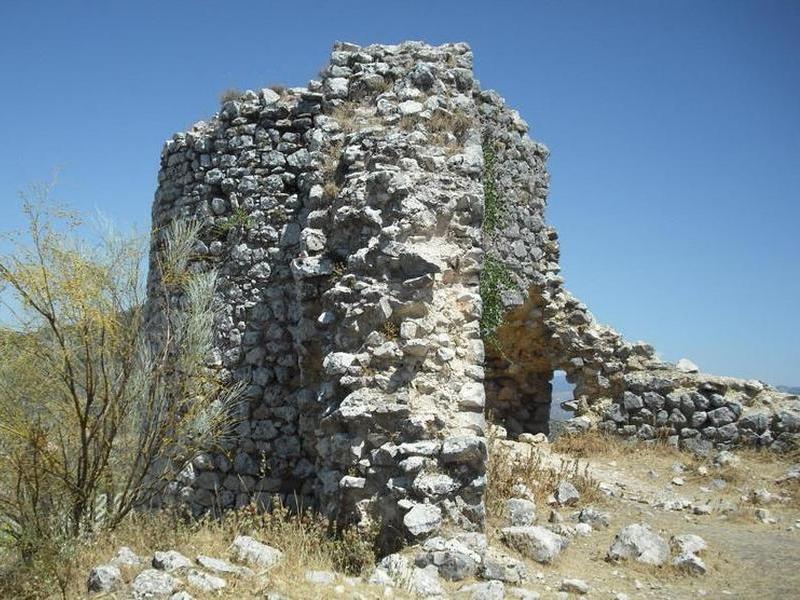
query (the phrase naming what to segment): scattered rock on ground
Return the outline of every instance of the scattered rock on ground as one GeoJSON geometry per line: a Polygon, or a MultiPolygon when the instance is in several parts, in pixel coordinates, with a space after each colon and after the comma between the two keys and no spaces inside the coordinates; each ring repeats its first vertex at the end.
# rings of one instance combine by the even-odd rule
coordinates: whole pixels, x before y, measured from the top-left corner
{"type": "Polygon", "coordinates": [[[118,566],[137,566],[142,564],[143,560],[131,548],[124,546],[119,548],[115,556],[110,563],[118,566]]]}
{"type": "Polygon", "coordinates": [[[568,544],[568,540],[541,526],[528,526],[524,527],[509,527],[501,529],[501,537],[505,544],[529,558],[541,563],[550,563],[568,544]]]}
{"type": "Polygon", "coordinates": [[[277,549],[260,542],[249,536],[237,536],[234,540],[231,547],[231,552],[235,561],[263,568],[268,568],[273,566],[281,560],[282,556],[282,552],[277,549]]]}
{"type": "Polygon", "coordinates": [[[418,567],[425,567],[432,564],[438,569],[439,575],[448,580],[457,581],[475,576],[481,563],[481,555],[472,549],[469,545],[458,539],[446,539],[438,536],[425,541],[422,546],[423,552],[417,556],[415,561],[418,567]]]}
{"type": "Polygon", "coordinates": [[[438,577],[438,572],[435,566],[431,565],[424,568],[414,567],[412,570],[408,587],[409,591],[422,597],[444,595],[445,592],[438,577]]]}
{"type": "Polygon", "coordinates": [[[560,586],[560,591],[583,595],[588,593],[590,589],[589,585],[585,581],[578,579],[562,579],[560,586]]]}
{"type": "Polygon", "coordinates": [[[478,583],[467,586],[459,590],[459,595],[467,595],[472,600],[503,600],[505,597],[505,587],[503,583],[499,581],[488,581],[490,582],[478,583]]]}
{"type": "Polygon", "coordinates": [[[219,574],[246,575],[251,575],[252,573],[249,569],[235,565],[223,559],[215,558],[203,555],[198,555],[196,559],[197,564],[209,571],[219,574]]]}
{"type": "Polygon", "coordinates": [[[681,553],[672,560],[672,564],[690,573],[699,575],[707,572],[706,566],[703,560],[695,554],[687,553],[681,553]]]}
{"type": "Polygon", "coordinates": [[[510,597],[515,598],[519,600],[539,600],[541,595],[537,592],[523,588],[515,587],[517,588],[511,588],[507,590],[510,597]]]}
{"type": "Polygon", "coordinates": [[[309,583],[317,585],[328,585],[334,583],[336,576],[335,574],[329,571],[305,571],[305,580],[309,583]]]}
{"type": "Polygon", "coordinates": [[[533,501],[523,498],[512,498],[506,501],[506,508],[508,512],[511,526],[523,526],[532,525],[536,520],[536,506],[533,501]]]}
{"type": "Polygon", "coordinates": [[[197,569],[190,569],[186,575],[186,579],[190,586],[203,592],[214,592],[226,587],[226,581],[219,577],[204,572],[197,569]]]}
{"type": "Polygon", "coordinates": [[[679,553],[684,553],[697,554],[707,549],[707,544],[703,538],[695,534],[681,534],[683,535],[672,536],[671,543],[674,549],[679,553]]]}
{"type": "Polygon", "coordinates": [[[622,529],[615,539],[606,556],[611,560],[618,560],[633,559],[640,562],[657,566],[662,565],[669,557],[669,546],[664,539],[652,531],[648,524],[632,524],[622,529]]]}
{"type": "Polygon", "coordinates": [[[95,567],[91,569],[88,579],[87,585],[89,592],[110,592],[117,588],[122,581],[120,569],[116,565],[110,564],[103,564],[95,567]]]}
{"type": "Polygon", "coordinates": [[[131,587],[132,596],[136,600],[167,598],[181,587],[180,581],[168,573],[164,571],[156,569],[146,569],[139,574],[132,582],[131,587]]]}
{"type": "Polygon", "coordinates": [[[180,553],[174,550],[160,551],[154,553],[152,561],[153,568],[167,572],[171,572],[183,569],[187,569],[193,566],[192,561],[180,553]]]}
{"type": "Polygon", "coordinates": [[[581,523],[587,523],[595,527],[600,527],[607,528],[609,525],[609,518],[608,514],[598,511],[594,507],[588,506],[580,511],[578,514],[578,521],[581,523]]]}
{"type": "Polygon", "coordinates": [[[528,570],[524,563],[517,559],[495,549],[491,549],[483,556],[483,563],[481,575],[484,579],[491,580],[497,580],[509,583],[521,583],[529,577],[528,570]]]}
{"type": "Polygon", "coordinates": [[[564,480],[558,481],[558,483],[555,493],[555,497],[558,504],[562,506],[568,506],[576,504],[580,498],[580,495],[576,487],[571,482],[564,480]]]}

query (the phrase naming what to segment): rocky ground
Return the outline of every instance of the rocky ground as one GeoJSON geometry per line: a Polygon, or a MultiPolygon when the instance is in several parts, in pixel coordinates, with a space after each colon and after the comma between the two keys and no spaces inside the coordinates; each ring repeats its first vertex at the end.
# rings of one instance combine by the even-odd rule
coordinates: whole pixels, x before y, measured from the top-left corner
{"type": "Polygon", "coordinates": [[[92,595],[120,598],[169,598],[176,600],[213,597],[296,598],[374,598],[445,597],[481,599],[594,597],[623,599],[730,598],[794,598],[800,582],[800,468],[786,455],[755,451],[722,452],[707,460],[668,447],[630,446],[609,437],[589,434],[563,438],[551,446],[542,436],[525,436],[522,442],[494,440],[494,466],[487,503],[491,515],[486,534],[442,535],[382,559],[376,568],[367,568],[361,578],[315,568],[249,536],[238,536],[219,545],[216,555],[206,555],[198,543],[179,548],[124,548],[90,571],[88,583],[92,595]]]}

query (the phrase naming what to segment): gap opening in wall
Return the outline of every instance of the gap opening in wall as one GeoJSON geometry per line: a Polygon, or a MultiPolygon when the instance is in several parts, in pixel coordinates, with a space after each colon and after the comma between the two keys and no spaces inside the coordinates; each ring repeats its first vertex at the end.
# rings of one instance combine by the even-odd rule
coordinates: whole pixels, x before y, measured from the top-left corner
{"type": "Polygon", "coordinates": [[[567,381],[567,377],[565,372],[561,370],[555,370],[551,382],[551,397],[549,423],[549,438],[556,438],[563,428],[564,423],[575,416],[574,395],[575,386],[567,381]]]}

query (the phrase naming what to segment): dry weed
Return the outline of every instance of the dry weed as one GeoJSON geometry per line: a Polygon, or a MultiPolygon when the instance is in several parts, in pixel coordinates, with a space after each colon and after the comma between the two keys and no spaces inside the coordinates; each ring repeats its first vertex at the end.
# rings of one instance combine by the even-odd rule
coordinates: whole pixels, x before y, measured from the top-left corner
{"type": "Polygon", "coordinates": [[[400,118],[398,122],[398,126],[403,130],[408,132],[413,131],[416,127],[419,121],[415,116],[409,115],[405,115],[400,118]]]}
{"type": "Polygon", "coordinates": [[[352,103],[344,103],[332,110],[331,117],[335,119],[339,125],[343,133],[351,133],[357,129],[357,123],[356,106],[352,103]]]}
{"type": "Polygon", "coordinates": [[[544,505],[550,496],[554,493],[559,482],[565,480],[575,485],[581,495],[581,501],[586,503],[601,502],[606,498],[599,488],[599,482],[594,479],[589,472],[589,465],[576,459],[561,459],[558,465],[548,462],[544,453],[531,446],[526,453],[520,453],[501,440],[490,440],[490,448],[487,475],[488,483],[485,498],[487,513],[493,517],[502,517],[505,512],[505,503],[508,498],[514,497],[513,487],[518,484],[523,484],[529,488],[540,505],[544,505]]]}
{"type": "Polygon", "coordinates": [[[334,181],[330,180],[325,182],[323,189],[323,194],[326,200],[331,200],[335,199],[338,195],[340,191],[340,186],[334,181]]]}
{"type": "Polygon", "coordinates": [[[387,341],[396,340],[399,334],[397,326],[394,322],[390,321],[386,321],[382,327],[382,332],[387,341]]]}
{"type": "Polygon", "coordinates": [[[594,429],[587,432],[561,435],[554,442],[551,447],[553,451],[573,457],[588,458],[619,458],[631,456],[636,456],[638,461],[642,462],[650,458],[672,460],[682,462],[689,470],[696,470],[699,466],[708,462],[705,458],[691,452],[679,449],[667,443],[665,438],[660,437],[648,442],[633,439],[627,440],[618,436],[594,429]]]}
{"type": "Polygon", "coordinates": [[[436,133],[452,133],[458,141],[462,142],[473,122],[473,119],[466,113],[461,111],[451,112],[441,110],[437,110],[433,114],[427,124],[429,131],[436,133]]]}
{"type": "Polygon", "coordinates": [[[223,91],[220,95],[220,103],[224,104],[229,101],[236,101],[241,97],[243,92],[241,90],[234,88],[230,88],[223,91]]]}
{"type": "MultiPolygon", "coordinates": [[[[284,593],[293,598],[318,598],[319,589],[303,581],[306,570],[327,570],[349,575],[361,575],[375,563],[374,536],[351,528],[334,534],[326,518],[311,512],[295,514],[279,504],[270,512],[264,512],[252,506],[229,512],[219,519],[187,520],[173,513],[163,512],[132,515],[115,530],[77,544],[71,560],[54,565],[4,565],[0,575],[0,598],[53,598],[54,575],[49,572],[56,569],[68,575],[63,593],[64,598],[84,598],[86,577],[92,567],[109,561],[121,546],[129,546],[147,561],[156,550],[177,550],[191,559],[201,554],[228,559],[229,545],[237,535],[249,535],[284,552],[284,560],[269,571],[269,580],[259,577],[237,579],[229,578],[225,598],[260,597],[267,591],[284,593]]],[[[123,580],[131,582],[139,570],[124,569],[123,580]]]]}

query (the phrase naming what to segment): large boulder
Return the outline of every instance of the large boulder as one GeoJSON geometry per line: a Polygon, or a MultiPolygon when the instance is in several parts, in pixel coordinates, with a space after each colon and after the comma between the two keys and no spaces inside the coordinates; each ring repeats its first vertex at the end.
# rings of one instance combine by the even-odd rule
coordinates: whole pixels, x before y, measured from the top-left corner
{"type": "Polygon", "coordinates": [[[501,529],[501,538],[506,545],[519,552],[526,557],[541,563],[550,563],[569,543],[567,539],[541,526],[514,526],[501,529]]]}
{"type": "Polygon", "coordinates": [[[416,504],[405,515],[403,519],[403,523],[408,532],[415,537],[422,537],[434,533],[441,527],[442,521],[442,511],[438,506],[427,504],[416,504]]]}
{"type": "Polygon", "coordinates": [[[490,549],[483,557],[483,566],[481,574],[482,578],[489,580],[497,580],[514,584],[520,583],[527,579],[529,575],[528,570],[523,562],[506,554],[494,549],[490,549]]]}
{"type": "Polygon", "coordinates": [[[509,516],[510,522],[512,526],[526,526],[533,525],[536,520],[536,506],[534,502],[530,500],[522,498],[512,498],[506,501],[506,508],[509,516]]]}
{"type": "Polygon", "coordinates": [[[134,580],[131,585],[131,592],[134,600],[156,599],[167,598],[181,587],[180,581],[168,573],[164,571],[156,569],[146,569],[139,574],[134,580]]]}
{"type": "Polygon", "coordinates": [[[180,553],[174,550],[167,551],[158,551],[154,553],[152,561],[152,567],[161,571],[172,572],[189,568],[193,566],[192,561],[180,553]]]}
{"type": "Polygon", "coordinates": [[[249,536],[237,536],[234,540],[231,546],[231,553],[235,561],[262,568],[268,568],[273,566],[281,560],[283,553],[277,549],[262,543],[249,536]]]}
{"type": "Polygon", "coordinates": [[[89,592],[110,592],[117,588],[121,582],[121,574],[120,570],[116,565],[110,564],[103,564],[95,567],[91,569],[88,579],[87,585],[89,592]]]}
{"type": "Polygon", "coordinates": [[[607,555],[608,559],[614,561],[632,559],[647,564],[659,566],[666,562],[670,554],[669,545],[664,539],[652,531],[648,524],[632,524],[622,529],[615,539],[607,555]]]}

